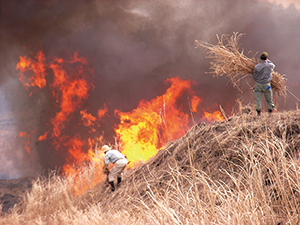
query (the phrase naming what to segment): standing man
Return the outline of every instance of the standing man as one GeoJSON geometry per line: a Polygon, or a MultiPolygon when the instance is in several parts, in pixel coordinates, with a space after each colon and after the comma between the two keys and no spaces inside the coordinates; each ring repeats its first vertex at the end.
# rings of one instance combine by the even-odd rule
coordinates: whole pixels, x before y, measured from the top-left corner
{"type": "Polygon", "coordinates": [[[264,93],[264,96],[266,100],[268,107],[268,112],[271,113],[274,107],[273,98],[273,96],[270,82],[271,82],[272,77],[272,73],[275,67],[275,66],[268,58],[268,54],[267,52],[263,52],[260,57],[261,61],[259,64],[255,65],[253,72],[253,78],[256,82],[256,84],[254,90],[254,95],[256,102],[256,110],[258,115],[260,115],[262,108],[262,93],[264,93]]]}
{"type": "Polygon", "coordinates": [[[117,176],[117,185],[119,186],[121,182],[122,173],[124,170],[128,162],[125,155],[124,155],[120,152],[118,150],[114,150],[109,147],[110,146],[105,145],[101,148],[101,152],[104,152],[105,154],[105,163],[103,172],[108,174],[108,180],[111,187],[112,192],[113,191],[115,190],[114,181],[117,176]],[[115,164],[111,171],[109,172],[108,166],[110,162],[111,163],[115,164]]]}

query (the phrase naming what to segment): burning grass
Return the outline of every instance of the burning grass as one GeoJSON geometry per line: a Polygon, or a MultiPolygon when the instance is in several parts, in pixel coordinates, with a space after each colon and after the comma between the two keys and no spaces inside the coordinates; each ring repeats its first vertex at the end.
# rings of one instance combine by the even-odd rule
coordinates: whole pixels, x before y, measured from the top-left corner
{"type": "MultiPolygon", "coordinates": [[[[211,124],[197,124],[182,137],[172,142],[146,163],[141,165],[135,169],[125,171],[123,185],[111,194],[105,181],[88,190],[82,195],[76,197],[72,194],[71,185],[73,178],[62,178],[56,175],[46,178],[38,179],[33,185],[32,191],[24,197],[24,202],[18,206],[9,214],[1,218],[0,224],[130,224],[279,224],[299,224],[300,184],[299,167],[300,131],[300,110],[275,113],[271,116],[263,113],[259,119],[249,106],[240,110],[239,114],[233,116],[223,122],[215,122],[211,124]]],[[[82,179],[89,179],[94,170],[93,166],[87,166],[82,174],[82,179]]]]}
{"type": "MultiPolygon", "coordinates": [[[[197,40],[195,42],[197,48],[201,47],[205,48],[205,57],[212,59],[210,68],[211,72],[215,77],[226,76],[230,79],[234,87],[238,88],[240,91],[240,82],[246,78],[252,75],[254,67],[259,61],[254,56],[250,58],[244,55],[242,51],[239,50],[239,40],[243,34],[233,33],[233,35],[229,37],[228,35],[221,35],[221,37],[217,36],[218,42],[216,45],[206,42],[201,42],[197,40]]],[[[280,96],[286,97],[286,91],[285,76],[275,71],[272,74],[271,86],[274,92],[280,96]]]]}

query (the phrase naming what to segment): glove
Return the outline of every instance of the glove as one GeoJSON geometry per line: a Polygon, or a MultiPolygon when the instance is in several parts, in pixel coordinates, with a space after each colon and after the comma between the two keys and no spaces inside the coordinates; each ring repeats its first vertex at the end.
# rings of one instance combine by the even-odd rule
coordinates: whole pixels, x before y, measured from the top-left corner
{"type": "Polygon", "coordinates": [[[103,173],[107,175],[110,173],[110,172],[107,166],[105,165],[103,169],[103,173]]]}

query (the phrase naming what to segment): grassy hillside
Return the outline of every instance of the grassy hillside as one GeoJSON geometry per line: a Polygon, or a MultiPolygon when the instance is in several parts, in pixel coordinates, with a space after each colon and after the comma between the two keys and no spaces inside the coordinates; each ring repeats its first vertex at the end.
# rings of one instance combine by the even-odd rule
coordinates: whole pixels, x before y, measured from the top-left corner
{"type": "MultiPolygon", "coordinates": [[[[284,112],[276,112],[271,115],[264,113],[259,117],[249,109],[243,108],[240,113],[229,118],[224,122],[215,122],[211,124],[198,124],[189,130],[185,136],[171,143],[146,163],[133,170],[125,171],[123,185],[111,194],[108,185],[104,182],[89,190],[85,194],[75,197],[71,188],[75,178],[64,178],[54,174],[47,178],[40,178],[34,181],[30,192],[24,197],[22,202],[8,214],[0,219],[0,224],[85,224],[225,224],[295,224],[299,223],[300,164],[299,160],[300,136],[300,110],[284,112]]],[[[93,164],[89,164],[80,179],[87,180],[95,173],[93,164]]]]}

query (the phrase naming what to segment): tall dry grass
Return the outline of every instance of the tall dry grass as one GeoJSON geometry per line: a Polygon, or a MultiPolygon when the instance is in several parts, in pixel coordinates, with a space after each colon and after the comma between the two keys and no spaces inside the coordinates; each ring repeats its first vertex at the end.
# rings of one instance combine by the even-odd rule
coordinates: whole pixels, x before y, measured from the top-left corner
{"type": "MultiPolygon", "coordinates": [[[[146,163],[133,170],[125,171],[123,185],[112,194],[104,181],[81,196],[73,196],[72,184],[75,177],[64,178],[54,173],[47,178],[40,178],[35,181],[31,190],[24,198],[24,202],[18,206],[10,213],[0,219],[0,224],[39,224],[43,225],[60,224],[82,224],[86,225],[93,224],[280,224],[299,224],[300,164],[299,160],[300,138],[300,114],[299,110],[274,114],[270,117],[263,113],[259,120],[252,111],[240,110],[249,114],[241,114],[230,117],[225,123],[216,122],[209,125],[199,124],[191,129],[185,136],[173,142],[146,163]]],[[[94,175],[96,166],[92,164],[83,168],[82,181],[91,179],[94,175]]]]}

